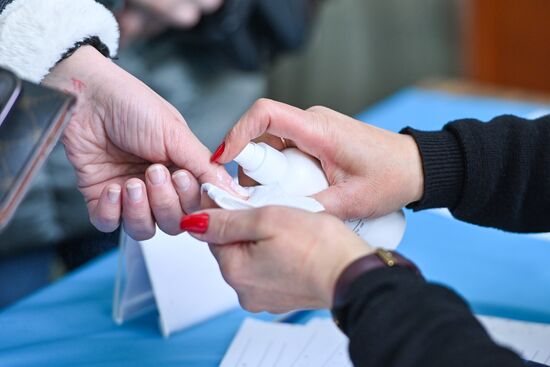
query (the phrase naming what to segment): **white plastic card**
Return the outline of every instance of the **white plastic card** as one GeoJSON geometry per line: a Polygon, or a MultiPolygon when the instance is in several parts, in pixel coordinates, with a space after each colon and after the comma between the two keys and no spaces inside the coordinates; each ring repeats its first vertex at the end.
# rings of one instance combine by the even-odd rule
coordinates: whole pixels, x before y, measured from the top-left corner
{"type": "Polygon", "coordinates": [[[172,237],[157,229],[157,235],[151,240],[138,242],[123,234],[121,240],[119,267],[116,279],[113,309],[113,318],[119,324],[138,316],[155,307],[159,310],[159,322],[162,334],[167,337],[171,334],[206,320],[238,306],[238,299],[234,291],[223,280],[218,265],[210,252],[207,244],[199,241],[186,234],[172,237]]]}

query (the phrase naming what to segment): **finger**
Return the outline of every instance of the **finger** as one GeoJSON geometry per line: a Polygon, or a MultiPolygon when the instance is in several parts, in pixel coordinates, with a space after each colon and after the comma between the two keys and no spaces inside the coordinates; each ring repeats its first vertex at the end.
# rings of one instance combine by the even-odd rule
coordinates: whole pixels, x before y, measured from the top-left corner
{"type": "Polygon", "coordinates": [[[170,159],[176,166],[184,168],[194,176],[199,183],[211,183],[223,189],[240,197],[247,197],[247,192],[237,185],[232,178],[227,172],[224,167],[217,163],[210,161],[211,153],[198,139],[191,131],[185,123],[182,117],[178,114],[179,118],[183,121],[174,123],[168,133],[168,140],[166,146],[167,152],[170,159]]]}
{"type": "Polygon", "coordinates": [[[197,4],[200,7],[204,13],[211,13],[217,10],[222,6],[223,0],[194,0],[197,4]]]}
{"type": "Polygon", "coordinates": [[[174,25],[186,28],[195,25],[200,18],[200,8],[194,1],[186,0],[134,0],[135,3],[146,9],[153,12],[170,22],[174,25]]]}
{"type": "Polygon", "coordinates": [[[121,211],[121,189],[120,185],[115,184],[105,187],[92,212],[91,219],[92,223],[99,231],[109,233],[114,231],[119,227],[121,211]]]}
{"type": "Polygon", "coordinates": [[[324,207],[327,213],[334,215],[344,220],[357,218],[365,216],[365,207],[353,204],[364,201],[362,186],[354,181],[347,181],[345,186],[335,185],[328,188],[314,195],[313,198],[320,202],[324,207]]]}
{"type": "Polygon", "coordinates": [[[148,168],[146,172],[146,177],[147,195],[149,200],[149,204],[157,224],[162,231],[171,235],[175,235],[180,233],[179,225],[180,219],[184,213],[180,204],[179,198],[170,178],[170,173],[166,167],[160,164],[155,164],[148,168]]]}
{"type": "Polygon", "coordinates": [[[296,146],[294,142],[291,139],[279,137],[271,134],[266,133],[253,140],[254,142],[258,143],[262,142],[265,143],[278,150],[283,150],[283,149],[296,146]]]}
{"type": "Polygon", "coordinates": [[[181,224],[181,229],[187,231],[193,236],[199,240],[214,244],[228,244],[252,242],[260,241],[271,237],[274,231],[274,227],[269,222],[275,222],[278,213],[275,207],[267,208],[247,210],[238,210],[232,211],[220,209],[212,209],[189,215],[183,218],[181,224]]]}
{"type": "Polygon", "coordinates": [[[227,163],[235,158],[249,142],[267,133],[280,137],[291,139],[296,145],[300,149],[316,157],[322,143],[326,144],[327,139],[321,139],[324,129],[325,122],[320,116],[322,115],[301,110],[295,107],[278,102],[265,99],[261,99],[254,104],[250,110],[246,112],[243,116],[228,134],[225,140],[225,148],[223,152],[216,161],[220,163],[227,163]]]}
{"type": "Polygon", "coordinates": [[[175,26],[179,26],[185,28],[189,28],[197,24],[201,17],[201,10],[200,6],[193,1],[186,0],[188,1],[179,1],[172,9],[168,9],[168,14],[164,13],[172,22],[175,26]]]}
{"type": "MultiPolygon", "coordinates": [[[[172,176],[172,180],[179,198],[180,205],[185,213],[192,213],[200,209],[200,187],[196,179],[186,170],[178,170],[172,176]]],[[[179,227],[179,223],[180,217],[178,217],[178,229],[179,227]]]]}
{"type": "Polygon", "coordinates": [[[156,229],[151,211],[149,205],[147,193],[145,185],[141,180],[133,178],[127,181],[123,193],[123,218],[124,228],[128,235],[138,241],[149,239],[155,234],[155,229],[156,229]]]}

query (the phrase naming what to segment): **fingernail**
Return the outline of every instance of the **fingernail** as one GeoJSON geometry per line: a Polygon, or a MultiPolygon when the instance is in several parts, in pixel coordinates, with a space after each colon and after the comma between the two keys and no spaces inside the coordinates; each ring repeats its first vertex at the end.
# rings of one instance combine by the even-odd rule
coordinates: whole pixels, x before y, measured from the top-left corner
{"type": "Polygon", "coordinates": [[[180,226],[181,230],[190,232],[195,233],[203,234],[207,232],[209,221],[209,215],[205,213],[200,214],[195,214],[184,216],[180,222],[180,226]]]}
{"type": "Polygon", "coordinates": [[[148,175],[150,180],[153,185],[161,185],[165,183],[166,181],[166,176],[162,166],[157,165],[153,165],[148,171],[148,175]]]}
{"type": "Polygon", "coordinates": [[[225,148],[225,140],[216,150],[212,156],[211,157],[210,161],[213,162],[217,162],[217,161],[221,156],[224,152],[225,148]]]}
{"type": "Polygon", "coordinates": [[[109,201],[113,204],[117,204],[118,203],[120,199],[121,191],[120,187],[110,187],[108,190],[107,196],[109,201]]]}
{"type": "Polygon", "coordinates": [[[142,185],[138,183],[132,183],[134,184],[129,184],[126,186],[127,190],[130,200],[134,202],[138,202],[141,200],[143,192],[142,187],[142,185]]]}
{"type": "Polygon", "coordinates": [[[184,172],[177,172],[173,177],[177,187],[182,191],[188,191],[191,185],[191,181],[189,177],[189,175],[184,172]]]}

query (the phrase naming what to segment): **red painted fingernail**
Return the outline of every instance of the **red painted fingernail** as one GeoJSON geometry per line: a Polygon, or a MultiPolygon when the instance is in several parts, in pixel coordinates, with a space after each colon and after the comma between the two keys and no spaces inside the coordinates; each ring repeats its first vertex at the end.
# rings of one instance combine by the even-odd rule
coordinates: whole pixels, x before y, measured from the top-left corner
{"type": "Polygon", "coordinates": [[[221,142],[223,143],[219,146],[211,157],[210,161],[213,162],[217,162],[217,161],[221,156],[223,153],[225,149],[225,142],[221,142]]]}
{"type": "Polygon", "coordinates": [[[209,215],[205,213],[200,214],[195,214],[184,216],[180,222],[180,226],[181,230],[190,232],[195,233],[203,234],[207,231],[209,222],[209,215]]]}

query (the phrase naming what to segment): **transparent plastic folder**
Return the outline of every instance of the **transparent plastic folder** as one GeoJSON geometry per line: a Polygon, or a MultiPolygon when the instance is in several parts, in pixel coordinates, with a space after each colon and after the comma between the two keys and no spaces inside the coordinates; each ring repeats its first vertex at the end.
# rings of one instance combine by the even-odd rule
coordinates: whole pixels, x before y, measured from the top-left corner
{"type": "Polygon", "coordinates": [[[121,236],[119,261],[116,279],[113,306],[113,319],[121,326],[125,321],[138,317],[155,308],[159,311],[159,323],[162,333],[165,337],[239,306],[236,293],[224,281],[217,264],[206,243],[201,242],[186,234],[178,236],[169,236],[157,229],[157,235],[151,240],[140,242],[134,241],[124,233],[121,236]]]}

